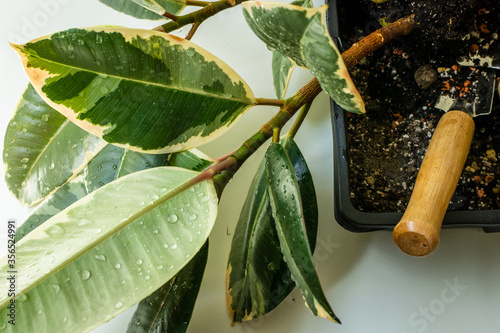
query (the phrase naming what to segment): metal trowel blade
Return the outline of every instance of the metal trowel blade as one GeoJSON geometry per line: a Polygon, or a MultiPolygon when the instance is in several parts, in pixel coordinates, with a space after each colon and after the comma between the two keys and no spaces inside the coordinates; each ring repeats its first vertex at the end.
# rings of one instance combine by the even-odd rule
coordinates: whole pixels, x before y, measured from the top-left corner
{"type": "Polygon", "coordinates": [[[482,56],[474,54],[475,55],[470,55],[466,57],[459,57],[457,60],[458,64],[463,66],[476,67],[487,67],[496,69],[500,69],[500,54],[497,53],[492,56],[482,56]]]}
{"type": "Polygon", "coordinates": [[[496,80],[496,73],[493,71],[486,71],[484,75],[479,78],[476,85],[466,96],[462,97],[449,94],[449,93],[440,95],[434,106],[446,112],[452,110],[460,110],[468,113],[473,117],[490,114],[492,109],[496,80]]]}

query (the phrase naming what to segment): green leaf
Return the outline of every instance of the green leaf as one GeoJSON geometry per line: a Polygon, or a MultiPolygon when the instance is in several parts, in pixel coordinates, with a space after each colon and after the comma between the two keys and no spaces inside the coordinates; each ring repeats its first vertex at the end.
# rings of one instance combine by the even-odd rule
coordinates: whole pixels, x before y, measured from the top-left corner
{"type": "MultiPolygon", "coordinates": [[[[206,241],[215,221],[217,209],[217,196],[212,182],[208,180],[200,182],[193,181],[200,173],[174,167],[159,167],[127,175],[93,192],[50,219],[21,240],[16,247],[17,258],[16,269],[22,273],[22,279],[18,279],[16,288],[19,295],[16,304],[16,326],[8,325],[6,332],[80,332],[87,331],[103,323],[143,299],[171,279],[200,249],[206,241]]],[[[7,256],[1,259],[0,277],[4,290],[8,290],[7,267],[7,256]]],[[[0,295],[1,316],[6,317],[10,300],[6,292],[0,295]]]]}
{"type": "Polygon", "coordinates": [[[340,53],[329,35],[325,20],[326,6],[312,9],[279,3],[250,1],[242,4],[243,12],[249,26],[260,39],[266,43],[269,49],[276,50],[299,66],[309,68],[316,77],[324,90],[335,102],[348,111],[356,113],[365,113],[364,104],[351,78],[340,53]]]}
{"type": "Polygon", "coordinates": [[[289,3],[292,5],[298,6],[306,8],[313,8],[314,6],[312,0],[296,0],[289,3]]]}
{"type": "Polygon", "coordinates": [[[16,229],[15,238],[16,242],[18,242],[29,233],[35,229],[50,218],[88,194],[88,191],[84,179],[83,174],[80,175],[71,180],[55,191],[41,203],[37,207],[29,217],[16,229]]]}
{"type": "Polygon", "coordinates": [[[15,46],[34,86],[46,102],[81,127],[109,142],[127,149],[150,153],[165,153],[185,150],[209,141],[222,134],[250,107],[255,105],[256,101],[250,89],[235,72],[219,59],[191,42],[171,35],[154,31],[112,27],[95,27],[84,29],[72,29],[40,38],[22,46],[15,46]]]}
{"type": "Polygon", "coordinates": [[[4,141],[3,160],[7,186],[16,198],[24,205],[31,205],[39,202],[76,175],[107,143],[81,129],[45,103],[30,83],[23,93],[18,103],[5,135],[4,141]]]}
{"type": "Polygon", "coordinates": [[[141,6],[159,15],[163,15],[165,12],[169,12],[171,14],[177,14],[181,12],[186,6],[186,2],[181,0],[176,1],[172,0],[131,0],[141,6]]]}
{"type": "Polygon", "coordinates": [[[286,93],[287,89],[293,70],[296,66],[289,58],[284,57],[281,53],[274,51],[272,59],[273,81],[274,86],[277,98],[284,98],[286,93]]]}
{"type": "Polygon", "coordinates": [[[112,145],[108,145],[102,149],[78,176],[55,191],[45,200],[41,203],[22,225],[17,228],[16,233],[16,242],[53,216],[88,194],[110,182],[122,176],[139,171],[154,167],[162,166],[166,165],[168,155],[156,155],[146,154],[130,151],[112,145]]]}
{"type": "MultiPolygon", "coordinates": [[[[296,286],[290,275],[290,271],[283,259],[279,244],[279,240],[275,230],[275,221],[272,214],[266,179],[265,160],[259,167],[251,186],[234,233],[228,261],[228,270],[226,279],[228,308],[233,322],[239,322],[256,318],[270,311],[282,302],[285,298],[296,286]]],[[[315,248],[318,219],[318,209],[313,181],[306,163],[299,149],[291,137],[286,136],[283,141],[283,146],[289,155],[296,173],[303,204],[305,224],[311,251],[315,248]]]]}
{"type": "Polygon", "coordinates": [[[85,172],[85,177],[86,185],[89,189],[89,193],[116,179],[130,174],[139,171],[147,169],[166,165],[169,155],[167,154],[149,154],[141,153],[117,147],[113,145],[108,145],[103,152],[97,155],[89,164],[85,172]]]}
{"type": "MultiPolygon", "coordinates": [[[[273,77],[273,82],[276,94],[277,97],[281,99],[285,97],[285,95],[290,79],[292,72],[296,65],[288,58],[284,57],[280,52],[273,51],[272,63],[273,77]]],[[[309,8],[313,7],[311,0],[298,0],[291,3],[293,5],[309,8]]]]}
{"type": "Polygon", "coordinates": [[[180,167],[196,171],[201,171],[214,163],[216,161],[211,158],[200,151],[196,149],[192,149],[190,150],[171,154],[169,158],[169,164],[171,165],[180,167]]]}
{"type": "Polygon", "coordinates": [[[178,333],[185,332],[188,326],[203,277],[208,256],[208,241],[199,252],[194,257],[178,274],[150,296],[141,301],[128,326],[127,333],[153,333],[174,332],[178,333]]]}
{"type": "Polygon", "coordinates": [[[281,144],[272,142],[266,153],[266,171],[268,187],[273,215],[276,222],[276,227],[283,255],[293,278],[301,291],[307,306],[314,315],[326,318],[335,322],[340,322],[332,310],[322,290],[315,268],[307,237],[304,221],[304,216],[301,204],[301,195],[298,187],[298,183],[290,159],[281,144]]]}
{"type": "Polygon", "coordinates": [[[140,19],[155,20],[163,20],[167,19],[162,15],[166,12],[176,15],[180,13],[186,6],[185,1],[179,0],[155,0],[157,1],[149,0],[98,0],[102,3],[120,12],[140,19]]]}

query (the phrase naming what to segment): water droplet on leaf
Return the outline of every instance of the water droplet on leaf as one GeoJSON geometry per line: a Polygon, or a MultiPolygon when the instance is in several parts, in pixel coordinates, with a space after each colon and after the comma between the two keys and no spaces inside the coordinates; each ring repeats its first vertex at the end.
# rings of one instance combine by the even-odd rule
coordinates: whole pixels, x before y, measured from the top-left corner
{"type": "Polygon", "coordinates": [[[91,275],[90,271],[86,270],[84,271],[82,271],[82,280],[84,280],[84,281],[89,279],[91,276],[91,275]]]}
{"type": "Polygon", "coordinates": [[[89,225],[93,223],[93,221],[88,219],[80,219],[78,225],[81,226],[89,225]]]}
{"type": "Polygon", "coordinates": [[[105,255],[99,254],[94,256],[96,260],[102,261],[106,261],[107,259],[105,255]]]}
{"type": "Polygon", "coordinates": [[[167,222],[172,223],[176,223],[178,220],[178,216],[176,214],[172,214],[167,218],[167,222]]]}
{"type": "Polygon", "coordinates": [[[60,237],[64,235],[65,233],[65,229],[60,226],[56,224],[50,226],[45,229],[45,233],[52,237],[60,237]]]}

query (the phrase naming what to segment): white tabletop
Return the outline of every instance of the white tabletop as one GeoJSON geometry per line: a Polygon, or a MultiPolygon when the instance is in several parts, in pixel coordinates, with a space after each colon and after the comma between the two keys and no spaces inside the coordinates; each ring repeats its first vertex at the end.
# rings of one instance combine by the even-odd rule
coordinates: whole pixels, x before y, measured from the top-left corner
{"type": "MultiPolygon", "coordinates": [[[[314,103],[311,112],[295,139],[306,158],[315,181],[320,211],[320,224],[315,258],[319,275],[327,298],[343,324],[338,325],[312,315],[306,307],[297,289],[275,310],[261,319],[231,327],[225,304],[225,270],[232,234],[254,172],[263,155],[262,150],[247,161],[226,189],[220,204],[220,212],[212,234],[209,260],[202,287],[188,332],[225,333],[327,332],[350,333],[381,332],[409,333],[418,332],[498,332],[498,314],[500,310],[500,234],[487,234],[478,229],[446,230],[442,232],[441,246],[433,256],[418,259],[402,254],[394,244],[390,232],[378,232],[359,234],[348,232],[338,225],[333,216],[333,180],[332,133],[328,97],[322,93],[314,103]]],[[[28,81],[14,51],[9,48],[8,41],[23,43],[35,37],[68,28],[107,24],[152,28],[157,23],[137,20],[114,12],[97,1],[41,0],[12,1],[3,9],[0,24],[0,94],[1,98],[0,131],[3,135],[16,102],[28,81]]],[[[254,36],[243,19],[240,8],[234,8],[218,15],[202,24],[193,40],[231,65],[251,87],[257,97],[275,98],[270,67],[271,55],[263,43],[254,36]]],[[[219,157],[233,150],[273,115],[277,108],[269,107],[254,107],[226,135],[200,148],[212,157],[219,157]]],[[[1,207],[0,254],[6,252],[7,219],[16,219],[20,224],[29,213],[8,192],[2,176],[0,182],[1,207]]],[[[99,333],[124,332],[134,309],[130,309],[92,332],[99,333]]],[[[294,73],[289,91],[293,93],[312,78],[307,70],[299,70],[294,73]]],[[[185,35],[189,29],[185,28],[179,35],[185,35]]]]}

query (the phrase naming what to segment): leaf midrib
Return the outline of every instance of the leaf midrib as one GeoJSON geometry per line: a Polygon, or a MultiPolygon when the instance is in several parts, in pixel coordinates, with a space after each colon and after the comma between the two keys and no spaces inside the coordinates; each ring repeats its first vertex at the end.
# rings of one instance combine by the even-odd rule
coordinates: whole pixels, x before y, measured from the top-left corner
{"type": "MultiPolygon", "coordinates": [[[[316,301],[317,299],[319,305],[324,308],[322,302],[316,298],[316,295],[311,287],[311,283],[302,278],[301,270],[295,259],[290,242],[287,236],[285,235],[283,225],[285,221],[283,221],[277,211],[277,209],[273,209],[273,216],[276,221],[276,225],[278,232],[278,236],[280,239],[280,245],[284,251],[286,251],[290,254],[290,258],[286,261],[292,275],[296,275],[295,273],[299,273],[299,279],[295,278],[297,285],[305,287],[309,293],[316,301]]],[[[294,180],[296,186],[293,186],[294,194],[297,198],[301,198],[299,187],[296,179],[290,170],[294,170],[289,158],[285,158],[285,162],[288,168],[288,173],[294,180]]],[[[294,215],[296,220],[300,219],[303,227],[305,224],[303,210],[301,206],[298,211],[296,211],[294,215]],[[299,212],[301,216],[298,216],[299,212]]],[[[277,204],[279,198],[274,194],[276,190],[270,190],[271,204],[276,208],[280,205],[277,204]]],[[[305,246],[308,253],[308,260],[314,266],[312,259],[312,252],[309,246],[305,246]]],[[[309,244],[305,233],[300,233],[300,237],[304,239],[306,244],[309,244]]]]}
{"type": "MultiPolygon", "coordinates": [[[[38,155],[34,161],[23,179],[23,181],[27,181],[27,180],[30,176],[32,173],[34,168],[40,160],[50,145],[53,141],[68,124],[69,120],[66,119],[61,125],[58,129],[50,138],[48,142],[43,148],[38,155]]],[[[30,205],[34,202],[33,201],[28,203],[23,199],[22,198],[22,203],[29,205],[30,205]]],[[[20,193],[25,191],[21,188],[22,189],[18,192],[20,193]]],[[[77,174],[73,173],[73,177],[77,174]]],[[[69,181],[72,177],[68,180],[69,181]]]]}
{"type": "MultiPolygon", "coordinates": [[[[248,250],[248,251],[245,251],[245,273],[243,283],[244,288],[245,286],[245,290],[247,290],[247,286],[248,286],[247,282],[249,279],[248,275],[249,270],[250,262],[249,258],[249,249],[252,248],[255,243],[255,236],[257,228],[258,223],[254,223],[251,230],[251,235],[249,245],[246,249],[248,250]]],[[[265,204],[267,198],[268,199],[269,199],[269,195],[267,190],[265,190],[263,195],[262,200],[259,201],[259,208],[257,213],[256,216],[260,216],[263,209],[263,205],[265,204]]],[[[241,310],[243,306],[242,307],[243,301],[243,297],[240,297],[237,306],[238,304],[238,310],[241,310]]],[[[249,313],[252,314],[252,312],[249,313]]]]}
{"type": "MultiPolygon", "coordinates": [[[[151,85],[163,88],[169,90],[177,90],[184,91],[189,93],[221,99],[225,100],[229,100],[249,105],[255,105],[256,103],[255,98],[245,100],[243,99],[231,97],[232,98],[226,98],[222,96],[216,94],[194,90],[185,88],[186,87],[170,86],[155,82],[143,81],[136,79],[129,78],[107,73],[95,71],[66,64],[45,58],[39,56],[29,52],[25,52],[24,46],[22,52],[27,55],[41,60],[50,63],[84,72],[92,73],[98,75],[103,75],[123,81],[127,81],[139,83],[145,85],[151,85]]],[[[63,74],[57,73],[59,76],[63,74]]],[[[246,88],[244,92],[247,92],[246,88]]],[[[55,75],[50,77],[55,77],[55,75]]],[[[48,71],[50,74],[53,74],[48,71]]]]}

